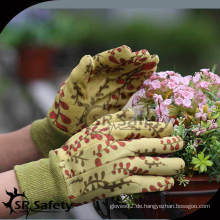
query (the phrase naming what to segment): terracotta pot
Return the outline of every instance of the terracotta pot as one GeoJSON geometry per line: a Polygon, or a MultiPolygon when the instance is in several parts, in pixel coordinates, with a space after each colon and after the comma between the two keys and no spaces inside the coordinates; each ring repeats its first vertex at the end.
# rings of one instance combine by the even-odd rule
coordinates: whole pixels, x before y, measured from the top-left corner
{"type": "Polygon", "coordinates": [[[220,183],[215,181],[209,182],[208,177],[204,176],[194,176],[196,177],[188,178],[191,182],[185,187],[181,186],[177,184],[169,191],[160,192],[144,193],[142,198],[136,200],[137,208],[118,208],[111,210],[111,205],[116,203],[111,198],[109,199],[94,202],[94,206],[98,213],[104,218],[113,218],[117,217],[122,218],[128,218],[135,219],[139,218],[146,219],[156,219],[160,218],[167,219],[173,219],[187,215],[192,213],[199,209],[199,206],[204,205],[209,206],[205,204],[214,196],[220,187],[220,183]]]}
{"type": "Polygon", "coordinates": [[[53,48],[45,47],[39,47],[35,46],[31,47],[27,46],[29,47],[24,47],[20,49],[19,54],[18,73],[19,77],[24,81],[28,81],[38,79],[42,79],[49,78],[52,76],[53,72],[53,63],[54,53],[56,52],[53,48]]]}

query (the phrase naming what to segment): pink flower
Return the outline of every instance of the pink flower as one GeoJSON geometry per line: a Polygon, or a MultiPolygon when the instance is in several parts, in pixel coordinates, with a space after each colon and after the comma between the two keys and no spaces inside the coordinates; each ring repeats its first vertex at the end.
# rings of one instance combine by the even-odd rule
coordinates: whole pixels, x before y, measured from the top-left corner
{"type": "Polygon", "coordinates": [[[160,110],[160,106],[158,104],[155,109],[156,114],[158,117],[159,118],[161,114],[160,110]]]}
{"type": "Polygon", "coordinates": [[[196,132],[196,136],[200,136],[198,135],[206,133],[207,130],[204,128],[199,127],[199,128],[194,129],[192,130],[195,134],[196,132]]]}
{"type": "Polygon", "coordinates": [[[163,79],[165,80],[161,81],[161,86],[160,90],[164,92],[166,92],[168,87],[167,85],[169,81],[170,82],[168,79],[163,79]]]}
{"type": "Polygon", "coordinates": [[[174,75],[176,73],[173,71],[166,71],[166,73],[170,76],[174,75]]]}
{"type": "Polygon", "coordinates": [[[140,89],[138,92],[138,96],[141,97],[145,96],[145,92],[146,93],[144,88],[140,89]]]}
{"type": "Polygon", "coordinates": [[[167,99],[165,100],[161,102],[159,102],[161,103],[157,105],[155,110],[157,117],[159,121],[163,121],[166,122],[169,118],[169,114],[168,105],[170,105],[172,101],[170,100],[172,99],[167,99]]]}
{"type": "Polygon", "coordinates": [[[175,103],[179,106],[183,104],[183,99],[179,97],[175,99],[175,103]]]}
{"type": "Polygon", "coordinates": [[[167,116],[165,117],[169,116],[168,105],[170,105],[172,101],[170,100],[172,99],[168,99],[164,100],[164,101],[160,103],[160,111],[162,114],[162,116],[167,116]]]}
{"type": "Polygon", "coordinates": [[[197,118],[200,118],[204,121],[208,120],[207,119],[207,114],[202,112],[199,112],[195,114],[196,119],[197,118]]]}
{"type": "Polygon", "coordinates": [[[203,112],[204,105],[207,103],[204,104],[200,102],[199,104],[198,102],[199,111],[202,112],[203,112]]]}
{"type": "Polygon", "coordinates": [[[213,81],[215,81],[218,76],[215,74],[211,72],[207,72],[209,73],[204,73],[204,75],[205,75],[213,81]]]}
{"type": "Polygon", "coordinates": [[[188,75],[190,76],[186,76],[182,78],[182,82],[184,86],[185,84],[187,87],[192,79],[192,76],[188,75]]]}
{"type": "Polygon", "coordinates": [[[151,82],[153,80],[155,80],[159,78],[156,73],[155,71],[151,76],[150,78],[151,82]]]}
{"type": "Polygon", "coordinates": [[[208,72],[209,74],[210,69],[208,68],[202,68],[204,69],[200,69],[200,71],[207,74],[208,72]]]}
{"type": "Polygon", "coordinates": [[[203,105],[205,105],[207,101],[207,99],[204,93],[200,90],[196,92],[195,95],[195,99],[199,106],[202,106],[203,109],[203,105]]]}
{"type": "Polygon", "coordinates": [[[181,77],[177,76],[170,76],[170,81],[171,79],[174,83],[179,84],[181,81],[181,77]]]}
{"type": "Polygon", "coordinates": [[[149,86],[151,81],[148,79],[144,81],[143,84],[144,87],[149,86]]]}
{"type": "Polygon", "coordinates": [[[188,108],[191,107],[191,100],[189,99],[183,99],[183,106],[188,108]]]}
{"type": "Polygon", "coordinates": [[[220,85],[220,77],[218,75],[215,80],[214,84],[219,85],[220,85]]]}
{"type": "Polygon", "coordinates": [[[194,96],[195,95],[191,92],[185,90],[181,91],[180,89],[180,92],[181,96],[185,99],[192,99],[194,96]]]}
{"type": "Polygon", "coordinates": [[[200,79],[200,73],[197,72],[193,78],[193,83],[197,83],[200,79]]]}
{"type": "Polygon", "coordinates": [[[170,80],[167,84],[167,85],[169,89],[173,89],[177,87],[175,86],[177,86],[175,82],[171,81],[170,80]]]}
{"type": "Polygon", "coordinates": [[[155,94],[154,94],[153,98],[155,102],[159,102],[159,103],[163,101],[163,99],[161,95],[155,94]]]}
{"type": "Polygon", "coordinates": [[[166,101],[165,99],[163,103],[168,106],[169,105],[173,102],[172,101],[171,99],[166,99],[166,101]]]}
{"type": "Polygon", "coordinates": [[[210,83],[206,81],[203,81],[199,82],[196,86],[197,88],[208,89],[208,88],[210,84],[210,83]]]}
{"type": "Polygon", "coordinates": [[[135,106],[138,102],[140,98],[138,95],[135,95],[132,100],[132,106],[135,106]]]}
{"type": "Polygon", "coordinates": [[[160,81],[158,80],[153,80],[151,83],[151,87],[155,90],[161,87],[160,81]]]}
{"type": "Polygon", "coordinates": [[[159,77],[165,79],[167,76],[168,75],[167,72],[159,72],[157,73],[159,77]]]}
{"type": "Polygon", "coordinates": [[[213,120],[208,120],[207,122],[211,123],[210,124],[210,125],[208,129],[209,130],[215,129],[219,127],[218,126],[217,123],[213,120]]]}
{"type": "Polygon", "coordinates": [[[143,87],[142,90],[141,88],[133,98],[132,101],[132,106],[134,106],[139,102],[140,98],[144,97],[145,95],[145,90],[143,87]]]}
{"type": "Polygon", "coordinates": [[[161,103],[160,104],[160,111],[162,114],[163,115],[168,116],[169,114],[168,108],[166,104],[163,102],[161,103]]]}
{"type": "Polygon", "coordinates": [[[217,123],[212,123],[209,128],[210,130],[215,129],[219,128],[218,127],[217,123]]]}

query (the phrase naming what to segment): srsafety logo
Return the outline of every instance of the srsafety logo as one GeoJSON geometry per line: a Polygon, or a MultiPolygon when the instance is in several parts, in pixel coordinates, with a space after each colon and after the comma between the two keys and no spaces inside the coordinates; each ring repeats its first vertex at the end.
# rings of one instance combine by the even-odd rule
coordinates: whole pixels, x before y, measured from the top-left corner
{"type": "Polygon", "coordinates": [[[68,212],[73,207],[72,205],[65,202],[56,202],[52,201],[52,200],[47,203],[43,203],[40,201],[35,201],[31,204],[24,192],[22,193],[18,193],[18,189],[14,188],[14,192],[10,192],[6,191],[6,193],[9,197],[9,198],[8,202],[2,202],[7,209],[8,207],[10,214],[16,213],[15,214],[23,213],[26,217],[27,218],[30,213],[39,212],[52,212],[50,211],[56,212],[63,211],[68,212]]]}
{"type": "Polygon", "coordinates": [[[2,202],[6,208],[8,208],[10,210],[10,214],[15,213],[17,214],[23,212],[21,213],[25,213],[27,216],[29,212],[28,206],[29,204],[29,202],[25,194],[26,193],[18,193],[18,191],[15,187],[14,189],[14,192],[8,192],[6,189],[6,193],[9,197],[9,198],[8,202],[2,202]],[[17,197],[22,197],[22,199],[18,199],[17,197]]]}

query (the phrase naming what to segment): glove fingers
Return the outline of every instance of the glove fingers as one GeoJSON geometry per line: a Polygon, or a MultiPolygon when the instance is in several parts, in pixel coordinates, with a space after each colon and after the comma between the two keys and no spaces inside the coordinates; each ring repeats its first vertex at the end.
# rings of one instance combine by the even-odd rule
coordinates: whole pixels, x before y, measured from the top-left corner
{"type": "Polygon", "coordinates": [[[135,70],[130,74],[129,83],[127,83],[127,86],[125,86],[124,85],[123,90],[127,96],[128,94],[129,98],[130,98],[132,94],[138,90],[143,83],[143,81],[150,77],[152,73],[156,71],[157,67],[157,65],[159,62],[159,57],[156,55],[151,55],[148,53],[149,54],[140,55],[139,61],[137,54],[135,58],[137,61],[138,59],[138,65],[137,67],[136,63],[131,66],[131,69],[135,70]]]}
{"type": "Polygon", "coordinates": [[[155,122],[149,121],[123,121],[119,122],[113,123],[109,126],[109,134],[110,134],[117,140],[125,140],[138,138],[143,137],[149,138],[154,137],[163,137],[170,136],[173,130],[173,126],[172,123],[155,122]]]}
{"type": "Polygon", "coordinates": [[[108,64],[109,67],[116,67],[120,65],[122,60],[126,60],[130,59],[132,52],[131,48],[125,45],[123,45],[117,48],[114,48],[110,50],[109,50],[99,53],[93,57],[93,59],[95,62],[95,69],[97,69],[102,68],[102,64],[108,64]]]}
{"type": "MultiPolygon", "coordinates": [[[[182,149],[184,145],[184,141],[178,136],[171,136],[173,137],[153,138],[145,138],[135,139],[128,141],[123,141],[117,142],[119,147],[119,145],[125,148],[124,151],[128,150],[129,152],[133,152],[135,155],[140,154],[148,155],[165,154],[172,153],[178,151],[182,149]]],[[[131,155],[126,155],[129,156],[133,156],[131,155]]]]}
{"type": "Polygon", "coordinates": [[[118,173],[123,172],[125,176],[126,175],[131,175],[135,174],[140,175],[152,175],[169,176],[176,175],[181,170],[185,167],[185,162],[180,158],[169,158],[142,156],[135,156],[137,157],[132,157],[120,159],[113,162],[113,174],[117,175],[118,173]]]}
{"type": "MultiPolygon", "coordinates": [[[[183,168],[185,164],[183,160],[179,158],[166,158],[144,157],[132,157],[128,158],[123,158],[112,162],[108,161],[101,161],[100,157],[98,165],[96,159],[94,163],[90,160],[88,164],[84,165],[80,164],[79,166],[84,168],[84,170],[80,170],[80,173],[76,173],[73,169],[71,162],[61,162],[59,167],[62,167],[63,173],[68,191],[68,192],[73,198],[80,197],[79,199],[81,200],[83,195],[87,195],[93,192],[97,192],[97,190],[102,189],[102,192],[108,192],[110,193],[119,190],[120,193],[127,193],[127,191],[122,191],[123,187],[132,183],[137,182],[141,178],[144,180],[142,177],[139,177],[135,174],[144,175],[156,175],[160,176],[175,175],[179,170],[183,168]]],[[[146,178],[148,185],[144,187],[146,187],[149,191],[150,185],[154,185],[154,181],[156,177],[154,177],[152,181],[150,177],[146,178]]],[[[75,165],[77,172],[79,172],[78,165],[80,163],[80,159],[75,165]]],[[[130,193],[134,193],[130,184],[130,186],[130,193]]],[[[82,154],[76,159],[84,158],[82,154]]],[[[164,190],[161,187],[157,189],[164,190]]],[[[142,181],[140,183],[146,183],[142,181]]]]}
{"type": "Polygon", "coordinates": [[[98,110],[94,108],[94,113],[90,112],[90,113],[87,118],[87,124],[92,124],[89,122],[95,122],[89,127],[92,128],[98,125],[107,127],[111,126],[112,121],[113,122],[126,121],[133,120],[134,116],[134,112],[130,109],[123,110],[119,111],[116,111],[113,107],[111,110],[115,112],[112,114],[107,114],[110,113],[106,111],[106,114],[104,114],[104,110],[100,111],[96,111],[98,110]],[[101,113],[101,117],[100,115],[101,113]]]}
{"type": "MultiPolygon", "coordinates": [[[[158,174],[169,175],[177,174],[175,172],[184,167],[184,161],[178,158],[170,158],[150,157],[146,157],[145,155],[161,153],[168,153],[171,151],[169,145],[163,145],[167,147],[167,150],[162,149],[164,148],[162,144],[158,143],[160,141],[153,139],[156,146],[153,145],[153,141],[148,149],[147,143],[147,139],[140,139],[138,140],[133,140],[132,142],[120,141],[114,144],[107,146],[100,144],[94,145],[84,148],[83,155],[84,160],[83,162],[83,167],[81,166],[82,164],[80,163],[74,165],[74,170],[77,170],[77,172],[89,169],[92,169],[98,166],[105,164],[113,158],[114,158],[114,161],[120,160],[124,160],[125,157],[129,166],[130,160],[134,160],[135,164],[136,162],[140,163],[139,168],[146,166],[145,167],[147,168],[143,170],[148,170],[154,167],[159,168],[155,170],[158,174]],[[148,165],[146,161],[145,163],[146,158],[150,159],[154,165],[148,169],[148,165]],[[162,166],[157,166],[157,164],[162,166]],[[157,163],[157,159],[159,160],[157,163]]],[[[178,142],[170,146],[175,146],[179,145],[179,149],[181,149],[183,145],[182,141],[178,142]]],[[[152,169],[149,173],[156,175],[152,169]]],[[[79,153],[72,156],[78,158],[79,153]]],[[[178,150],[174,148],[173,152],[178,150]]],[[[132,168],[130,171],[134,170],[132,168]]]]}
{"type": "MultiPolygon", "coordinates": [[[[113,124],[111,123],[121,121],[133,120],[133,116],[134,114],[132,110],[130,109],[125,109],[113,114],[109,114],[102,117],[96,121],[91,125],[87,128],[83,129],[82,132],[77,133],[70,139],[65,142],[63,146],[65,148],[72,145],[72,141],[74,138],[76,146],[79,144],[81,148],[81,142],[85,142],[87,143],[87,140],[91,139],[97,135],[98,134],[99,136],[105,134],[107,134],[108,138],[109,131],[109,127],[113,124]]],[[[83,149],[88,148],[88,152],[96,150],[91,147],[88,143],[83,149]]]]}
{"type": "MultiPolygon", "coordinates": [[[[83,175],[83,177],[93,175],[94,171],[99,174],[105,173],[109,175],[104,175],[106,181],[115,181],[126,176],[135,174],[148,175],[160,175],[167,176],[176,175],[179,171],[185,167],[184,161],[180,158],[168,158],[144,156],[132,156],[122,157],[126,155],[125,150],[118,151],[114,149],[111,154],[107,153],[106,149],[103,150],[97,149],[97,151],[93,151],[94,154],[93,156],[91,152],[92,150],[89,149],[85,152],[72,156],[72,161],[66,162],[67,176],[73,171],[75,176],[79,175],[83,175]],[[105,154],[109,154],[108,158],[105,154]]],[[[131,154],[129,151],[127,154],[131,154]]],[[[66,174],[66,172],[63,173],[66,174]]]]}
{"type": "MultiPolygon", "coordinates": [[[[94,69],[94,63],[93,59],[90,55],[86,55],[82,57],[79,63],[72,71],[69,77],[71,77],[65,81],[69,82],[70,84],[74,83],[83,82],[81,81],[87,82],[93,69],[94,69]]],[[[70,85],[71,87],[72,89],[72,85],[70,85]]]]}
{"type": "Polygon", "coordinates": [[[100,53],[93,57],[94,63],[93,73],[90,78],[94,81],[94,85],[100,84],[102,81],[102,96],[109,96],[109,100],[109,104],[115,105],[119,102],[122,107],[136,90],[137,91],[142,84],[144,80],[150,76],[156,70],[159,59],[157,55],[150,55],[147,50],[141,50],[136,52],[132,52],[130,48],[124,45],[123,46],[116,48],[100,53]],[[106,88],[106,84],[108,85],[106,88]],[[109,91],[111,94],[109,95],[109,91]],[[111,88],[111,90],[108,89],[111,88]]]}
{"type": "MultiPolygon", "coordinates": [[[[81,81],[88,82],[88,79],[93,77],[93,72],[95,71],[100,72],[103,68],[103,63],[109,67],[115,67],[122,66],[126,64],[126,73],[130,69],[137,69],[138,66],[141,66],[141,69],[137,70],[135,74],[130,74],[134,76],[132,78],[138,79],[137,81],[140,86],[140,76],[147,77],[146,71],[151,73],[155,71],[156,67],[159,62],[159,59],[157,55],[152,55],[146,50],[141,50],[136,52],[132,52],[131,48],[125,45],[102,52],[92,57],[90,55],[86,55],[82,57],[79,63],[72,71],[70,75],[70,82],[77,82],[81,81]]],[[[130,85],[127,89],[129,92],[133,92],[130,85]]],[[[124,87],[119,78],[117,81],[120,84],[124,87]]],[[[121,72],[119,68],[116,72],[121,72]]],[[[117,78],[113,73],[113,78],[117,78]]],[[[105,73],[108,72],[104,67],[105,73]]],[[[120,68],[124,71],[125,73],[124,68],[120,68]]]]}
{"type": "Polygon", "coordinates": [[[128,182],[132,182],[131,183],[123,188],[121,193],[126,194],[131,194],[143,192],[150,192],[163,191],[171,189],[174,185],[174,180],[172,177],[154,176],[147,176],[133,175],[135,176],[130,176],[124,179],[124,181],[128,182]]]}
{"type": "MultiPolygon", "coordinates": [[[[143,176],[133,175],[135,176],[130,176],[120,180],[116,181],[109,185],[104,187],[100,187],[93,191],[88,192],[86,195],[81,195],[80,197],[72,199],[71,201],[73,204],[80,205],[96,200],[110,197],[117,196],[123,194],[130,194],[141,193],[150,192],[163,191],[171,189],[174,185],[174,180],[172,177],[152,176],[143,176]]],[[[70,197],[71,199],[71,194],[70,197]]]]}
{"type": "Polygon", "coordinates": [[[110,181],[111,180],[113,181],[123,177],[125,175],[131,175],[135,174],[142,175],[151,175],[170,176],[175,175],[181,171],[185,166],[185,161],[180,158],[173,158],[142,156],[132,156],[125,158],[117,159],[111,162],[102,161],[100,162],[104,165],[97,169],[98,170],[99,169],[108,170],[109,176],[106,176],[106,179],[110,181]]]}
{"type": "Polygon", "coordinates": [[[124,109],[126,110],[122,110],[112,114],[109,114],[105,115],[92,124],[92,128],[94,125],[111,126],[112,121],[113,122],[118,122],[129,121],[134,119],[134,112],[130,109],[124,109]]]}
{"type": "MultiPolygon", "coordinates": [[[[158,137],[169,136],[172,132],[173,127],[171,123],[167,124],[160,122],[148,122],[138,121],[134,122],[130,121],[122,121],[122,118],[125,119],[133,116],[133,112],[129,110],[124,110],[116,114],[110,114],[107,118],[103,117],[99,120],[93,124],[83,132],[85,136],[82,136],[82,134],[78,134],[74,135],[74,139],[78,141],[75,142],[80,142],[84,140],[87,144],[91,139],[96,139],[105,141],[101,144],[89,145],[88,144],[82,149],[87,150],[88,154],[93,152],[99,149],[98,152],[101,150],[108,152],[112,149],[115,150],[121,149],[123,151],[122,147],[128,145],[129,152],[134,151],[134,147],[139,153],[148,152],[154,152],[158,148],[157,153],[162,153],[171,152],[178,149],[178,144],[180,149],[183,144],[179,138],[180,137],[176,137],[164,139],[159,138],[155,139],[150,137],[158,137]],[[142,144],[143,148],[138,147],[137,149],[138,144],[142,144]],[[149,140],[140,137],[145,137],[150,138],[149,140]],[[174,139],[177,142],[174,145],[174,139]],[[121,120],[119,123],[117,120],[121,120]],[[77,136],[81,136],[80,138],[77,136]],[[138,141],[137,143],[134,141],[138,141]],[[155,146],[152,144],[156,144],[155,146]]],[[[126,148],[124,152],[126,154],[126,148]]],[[[69,145],[68,141],[66,144],[69,145]]],[[[71,143],[71,139],[69,142],[71,143]]]]}
{"type": "MultiPolygon", "coordinates": [[[[98,70],[103,69],[103,64],[105,64],[105,72],[110,73],[108,72],[113,72],[115,73],[111,76],[115,79],[114,74],[116,74],[120,72],[120,71],[124,72],[124,67],[126,64],[126,70],[128,71],[136,69],[140,67],[142,68],[140,69],[139,69],[138,73],[140,73],[140,70],[143,72],[151,70],[151,71],[155,71],[156,67],[159,62],[159,57],[156,55],[150,55],[150,53],[146,50],[145,49],[134,52],[132,52],[131,48],[125,45],[122,45],[122,46],[105,51],[93,56],[94,64],[95,64],[94,69],[98,70]],[[142,65],[145,64],[144,66],[142,65]]],[[[135,77],[135,78],[140,76],[140,74],[138,74],[133,76],[135,77]]]]}

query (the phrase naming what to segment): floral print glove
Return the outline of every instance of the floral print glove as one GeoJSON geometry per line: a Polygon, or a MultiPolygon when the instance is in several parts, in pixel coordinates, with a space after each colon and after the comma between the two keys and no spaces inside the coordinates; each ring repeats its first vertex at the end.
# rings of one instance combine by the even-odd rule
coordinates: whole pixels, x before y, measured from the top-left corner
{"type": "Polygon", "coordinates": [[[84,129],[70,138],[62,147],[49,153],[49,159],[44,159],[24,165],[16,166],[15,169],[21,190],[32,203],[37,200],[47,202],[51,200],[70,203],[74,206],[80,205],[98,199],[115,196],[121,194],[132,194],[142,192],[150,192],[168,190],[174,185],[174,180],[171,176],[177,174],[185,165],[184,161],[179,158],[165,157],[158,156],[161,154],[165,155],[182,149],[184,143],[180,137],[170,137],[173,128],[171,123],[166,124],[161,122],[139,121],[132,120],[134,113],[130,110],[124,110],[117,113],[105,116],[95,122],[89,127],[84,129]]]}
{"type": "Polygon", "coordinates": [[[114,113],[122,109],[134,92],[141,86],[143,81],[147,78],[156,70],[159,59],[157,55],[150,55],[147,50],[141,50],[133,53],[128,46],[123,45],[123,46],[100,53],[94,56],[86,55],[81,59],[79,64],[74,68],[67,79],[60,88],[56,96],[54,104],[48,113],[47,118],[36,121],[32,124],[31,131],[32,138],[35,144],[40,150],[44,156],[48,155],[49,150],[57,148],[63,144],[66,140],[83,128],[87,127],[97,119],[108,113],[114,113]]]}

